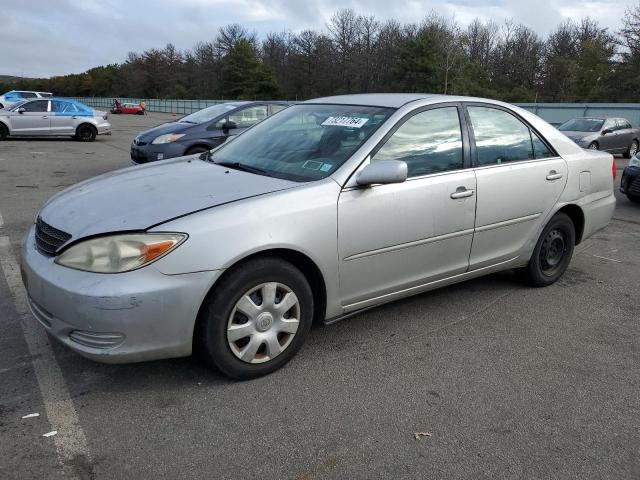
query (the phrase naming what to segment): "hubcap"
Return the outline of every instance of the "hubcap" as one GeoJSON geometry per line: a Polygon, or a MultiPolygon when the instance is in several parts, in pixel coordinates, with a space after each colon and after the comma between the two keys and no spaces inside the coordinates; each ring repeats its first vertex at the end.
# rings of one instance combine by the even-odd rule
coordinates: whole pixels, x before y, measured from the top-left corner
{"type": "Polygon", "coordinates": [[[598,150],[598,148],[597,144],[593,143],[589,145],[589,149],[598,150]]]}
{"type": "Polygon", "coordinates": [[[638,145],[634,142],[633,142],[630,147],[629,150],[630,157],[634,157],[638,150],[638,145]]]}
{"type": "Polygon", "coordinates": [[[542,270],[545,274],[553,274],[564,258],[566,251],[566,244],[564,235],[559,229],[553,229],[547,235],[540,251],[540,259],[542,270]]]}
{"type": "Polygon", "coordinates": [[[236,303],[230,315],[227,326],[227,338],[229,347],[235,356],[246,363],[261,363],[271,360],[281,354],[291,343],[299,327],[300,315],[300,306],[298,298],[292,290],[284,284],[276,282],[270,282],[261,284],[245,292],[236,303]]]}

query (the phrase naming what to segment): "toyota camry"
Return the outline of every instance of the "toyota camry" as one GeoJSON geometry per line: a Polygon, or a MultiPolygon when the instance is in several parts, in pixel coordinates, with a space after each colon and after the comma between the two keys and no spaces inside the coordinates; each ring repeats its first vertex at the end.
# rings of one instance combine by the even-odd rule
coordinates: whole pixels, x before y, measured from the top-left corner
{"type": "Polygon", "coordinates": [[[211,366],[233,378],[246,379],[270,373],[287,363],[302,347],[313,321],[332,323],[367,308],[500,270],[513,269],[532,287],[545,287],[557,281],[567,269],[575,246],[609,223],[615,206],[611,154],[585,150],[537,116],[511,105],[491,100],[421,94],[366,94],[320,98],[293,106],[261,122],[215,150],[112,172],[76,185],[54,196],[41,209],[22,246],[22,271],[33,315],[51,335],[82,355],[103,362],[132,362],[189,355],[196,351],[211,366]]]}

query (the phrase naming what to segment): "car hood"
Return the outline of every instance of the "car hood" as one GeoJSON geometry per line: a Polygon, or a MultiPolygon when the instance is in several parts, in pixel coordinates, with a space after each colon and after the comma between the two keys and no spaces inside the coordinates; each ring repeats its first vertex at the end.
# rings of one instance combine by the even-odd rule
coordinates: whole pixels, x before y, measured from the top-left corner
{"type": "Polygon", "coordinates": [[[75,239],[99,234],[122,231],[140,231],[187,214],[248,198],[295,187],[300,183],[229,169],[203,160],[194,155],[155,163],[143,167],[136,166],[108,173],[80,183],[57,194],[46,203],[39,215],[45,223],[68,233],[75,239]]]}
{"type": "Polygon", "coordinates": [[[136,136],[136,140],[141,140],[146,142],[150,142],[157,137],[161,135],[173,133],[183,133],[199,124],[195,124],[176,122],[169,122],[171,123],[166,123],[153,128],[142,132],[136,136]]]}

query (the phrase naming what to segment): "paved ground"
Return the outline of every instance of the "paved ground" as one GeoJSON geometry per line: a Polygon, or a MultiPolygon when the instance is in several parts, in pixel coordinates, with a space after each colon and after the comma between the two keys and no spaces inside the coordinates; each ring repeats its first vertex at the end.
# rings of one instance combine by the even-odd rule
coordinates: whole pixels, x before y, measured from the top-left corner
{"type": "Polygon", "coordinates": [[[55,192],[79,180],[129,164],[128,145],[137,131],[171,117],[112,117],[114,134],[87,145],[67,140],[12,140],[0,143],[0,258],[3,266],[0,287],[0,478],[205,478],[388,478],[640,478],[640,294],[640,208],[619,197],[615,222],[579,247],[569,270],[559,283],[543,290],[520,287],[510,273],[495,275],[381,307],[330,327],[315,327],[304,349],[287,367],[268,377],[245,383],[231,382],[189,358],[123,366],[98,365],[47,341],[30,316],[22,314],[24,294],[14,270],[18,243],[42,203],[55,192]],[[37,411],[41,416],[27,419],[20,417],[37,411]],[[432,435],[414,439],[415,432],[427,432],[432,435]],[[55,429],[60,433],[49,438],[42,435],[55,429]]]}

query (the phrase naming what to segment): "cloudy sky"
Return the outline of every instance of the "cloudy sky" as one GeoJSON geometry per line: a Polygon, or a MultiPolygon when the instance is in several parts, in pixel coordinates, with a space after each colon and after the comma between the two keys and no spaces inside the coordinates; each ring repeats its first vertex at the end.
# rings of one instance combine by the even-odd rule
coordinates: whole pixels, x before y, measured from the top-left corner
{"type": "Polygon", "coordinates": [[[606,0],[592,1],[570,0],[395,0],[116,0],[21,0],[4,3],[1,9],[0,44],[0,74],[34,77],[48,76],[82,72],[93,66],[122,62],[129,51],[139,51],[172,43],[181,49],[191,48],[197,41],[214,39],[219,26],[231,23],[240,23],[261,35],[269,31],[323,29],[331,14],[341,8],[352,8],[361,14],[373,15],[382,20],[392,17],[406,23],[419,21],[431,10],[448,17],[454,17],[464,26],[477,17],[484,20],[493,19],[499,22],[511,18],[527,25],[544,35],[566,18],[579,19],[588,15],[615,32],[626,8],[637,4],[637,0],[606,0]]]}

